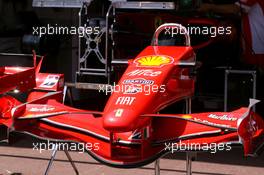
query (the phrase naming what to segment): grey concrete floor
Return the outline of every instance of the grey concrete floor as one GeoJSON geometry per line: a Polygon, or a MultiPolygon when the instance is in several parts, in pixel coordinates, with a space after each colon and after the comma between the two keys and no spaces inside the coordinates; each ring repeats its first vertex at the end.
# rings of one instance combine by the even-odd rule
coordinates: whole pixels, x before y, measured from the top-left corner
{"type": "MultiPolygon", "coordinates": [[[[205,153],[198,153],[197,160],[193,162],[193,175],[260,175],[264,174],[264,155],[257,158],[244,158],[243,153],[241,149],[236,148],[228,152],[220,152],[215,154],[205,153]]],[[[41,152],[25,146],[21,147],[18,145],[10,146],[4,143],[0,143],[0,175],[8,175],[17,173],[21,173],[23,175],[40,175],[44,173],[51,155],[51,151],[45,151],[41,152]]],[[[150,175],[154,174],[154,164],[135,169],[118,169],[105,166],[92,159],[88,154],[84,153],[70,152],[71,155],[81,175],[150,175]]],[[[185,153],[177,153],[177,154],[164,157],[160,160],[161,175],[181,175],[185,174],[185,153]]],[[[53,166],[50,171],[50,175],[72,175],[74,172],[67,159],[63,151],[59,151],[53,166]]]]}

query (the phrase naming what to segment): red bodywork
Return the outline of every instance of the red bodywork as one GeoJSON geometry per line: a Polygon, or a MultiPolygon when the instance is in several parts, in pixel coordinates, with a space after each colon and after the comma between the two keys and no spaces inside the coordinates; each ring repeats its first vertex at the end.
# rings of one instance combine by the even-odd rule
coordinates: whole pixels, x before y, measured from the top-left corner
{"type": "Polygon", "coordinates": [[[23,92],[35,87],[36,83],[35,82],[35,70],[34,68],[18,67],[0,67],[0,94],[2,94],[15,89],[23,92]]]}
{"type": "MultiPolygon", "coordinates": [[[[90,146],[88,153],[101,162],[111,166],[126,168],[138,167],[150,163],[166,153],[176,151],[175,144],[214,144],[238,142],[244,144],[245,151],[245,155],[255,154],[263,141],[263,130],[264,124],[262,118],[252,112],[251,108],[256,102],[252,99],[249,108],[242,108],[232,112],[216,112],[193,114],[157,114],[160,110],[169,105],[178,101],[191,97],[194,91],[194,77],[191,76],[190,71],[195,61],[195,53],[191,47],[161,46],[147,46],[135,59],[130,61],[127,69],[114,89],[107,103],[103,112],[98,112],[82,110],[66,106],[59,102],[61,93],[61,86],[59,82],[63,78],[61,74],[56,78],[37,74],[36,86],[34,91],[30,94],[27,103],[22,103],[12,97],[4,96],[0,98],[1,103],[0,106],[1,113],[0,124],[6,125],[10,131],[23,132],[42,139],[53,139],[57,141],[71,141],[89,144],[90,146]],[[36,91],[40,88],[50,91],[36,91]],[[40,83],[38,78],[43,79],[40,83]],[[52,83],[56,80],[55,85],[52,83]],[[49,89],[46,85],[50,85],[49,89]],[[9,111],[9,115],[5,114],[9,111]]],[[[196,150],[198,149],[191,146],[189,149],[196,150]]],[[[1,80],[5,76],[1,76],[1,80]]],[[[20,79],[28,78],[28,76],[20,79]]]]}
{"type": "Polygon", "coordinates": [[[170,104],[193,95],[194,89],[194,79],[190,78],[188,68],[180,68],[179,65],[184,62],[193,62],[195,58],[194,52],[191,47],[180,47],[158,46],[149,46],[138,55],[136,59],[132,61],[119,82],[118,87],[124,88],[118,92],[114,92],[111,96],[104,110],[103,123],[104,128],[110,131],[124,132],[128,131],[132,131],[147,125],[151,119],[149,118],[138,118],[138,116],[148,113],[156,113],[163,108],[170,104]],[[141,59],[146,62],[141,63],[143,64],[147,64],[147,62],[155,62],[155,59],[162,62],[162,56],[168,59],[169,63],[165,65],[149,66],[141,65],[137,63],[137,59],[141,59]],[[116,117],[116,112],[119,110],[123,110],[122,115],[127,116],[125,120],[121,117],[116,117]],[[143,91],[141,92],[126,92],[124,91],[131,87],[131,91],[143,91]],[[136,83],[135,80],[141,81],[141,83],[136,83]],[[155,58],[160,56],[160,58],[155,58]]]}

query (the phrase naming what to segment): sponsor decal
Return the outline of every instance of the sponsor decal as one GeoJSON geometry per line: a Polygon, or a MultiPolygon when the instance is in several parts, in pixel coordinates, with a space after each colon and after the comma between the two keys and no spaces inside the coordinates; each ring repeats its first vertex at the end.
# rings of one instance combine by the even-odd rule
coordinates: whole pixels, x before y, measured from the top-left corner
{"type": "Polygon", "coordinates": [[[154,81],[152,80],[148,80],[141,78],[137,78],[139,79],[127,79],[123,81],[123,84],[125,84],[125,89],[124,94],[135,94],[139,92],[142,92],[142,86],[147,85],[145,86],[149,85],[153,85],[154,83],[154,81]]]}
{"type": "Polygon", "coordinates": [[[131,76],[145,76],[154,77],[159,75],[163,72],[161,71],[156,71],[149,69],[138,69],[134,70],[126,74],[126,75],[131,76]]]}
{"type": "Polygon", "coordinates": [[[59,76],[57,75],[48,75],[44,81],[39,87],[46,88],[52,88],[57,84],[59,80],[59,76]]]}
{"type": "Polygon", "coordinates": [[[165,65],[171,64],[175,61],[174,60],[172,57],[160,55],[148,55],[150,56],[146,56],[140,57],[134,60],[134,62],[137,66],[138,67],[161,67],[165,65]]]}
{"type": "Polygon", "coordinates": [[[121,117],[123,113],[124,110],[122,109],[117,109],[115,112],[115,117],[121,117]]]}
{"type": "Polygon", "coordinates": [[[197,118],[193,118],[194,120],[195,121],[204,123],[209,125],[221,127],[232,127],[229,125],[221,124],[210,122],[210,121],[197,118]]]}
{"type": "Polygon", "coordinates": [[[128,88],[125,88],[124,94],[137,94],[135,93],[141,92],[141,88],[139,87],[132,86],[128,86],[128,88]]]}
{"type": "Polygon", "coordinates": [[[209,117],[208,118],[216,119],[221,120],[232,121],[236,121],[237,119],[238,118],[231,116],[233,115],[220,115],[211,114],[207,116],[209,117]]]}
{"type": "Polygon", "coordinates": [[[148,80],[141,78],[137,79],[128,79],[123,81],[123,84],[134,84],[149,85],[153,85],[154,83],[154,81],[152,80],[148,80]]]}
{"type": "Polygon", "coordinates": [[[38,107],[32,107],[28,110],[31,112],[47,112],[55,110],[55,108],[54,107],[44,106],[40,106],[38,107]]]}
{"type": "Polygon", "coordinates": [[[118,99],[117,99],[115,104],[118,105],[129,105],[129,106],[133,103],[136,98],[137,97],[118,97],[118,99]]]}

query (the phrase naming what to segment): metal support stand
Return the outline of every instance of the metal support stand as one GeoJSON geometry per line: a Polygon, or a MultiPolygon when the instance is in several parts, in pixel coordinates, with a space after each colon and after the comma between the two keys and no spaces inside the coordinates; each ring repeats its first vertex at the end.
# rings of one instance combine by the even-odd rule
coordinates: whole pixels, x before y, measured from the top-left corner
{"type": "Polygon", "coordinates": [[[111,4],[109,7],[109,8],[106,15],[106,31],[105,46],[105,56],[106,62],[105,67],[108,84],[110,84],[111,80],[111,59],[113,58],[109,57],[108,53],[109,45],[108,47],[109,41],[109,22],[110,14],[113,9],[113,5],[111,4]]]}
{"type": "Polygon", "coordinates": [[[190,114],[191,112],[191,103],[192,105],[191,100],[192,100],[191,97],[189,97],[185,99],[185,112],[186,114],[190,114]]]}
{"type": "Polygon", "coordinates": [[[71,90],[71,86],[70,88],[66,83],[63,90],[63,104],[65,104],[66,97],[68,97],[69,101],[71,106],[73,106],[73,99],[71,90]]]}
{"type": "Polygon", "coordinates": [[[72,166],[74,170],[76,175],[80,175],[79,174],[78,170],[73,161],[68,151],[66,150],[64,150],[65,153],[68,159],[71,164],[71,166],[72,166]]]}
{"type": "Polygon", "coordinates": [[[104,25],[105,21],[103,20],[105,19],[93,18],[88,17],[88,10],[90,3],[86,3],[84,2],[79,12],[79,27],[83,27],[85,28],[88,26],[92,27],[95,23],[99,22],[99,26],[95,27],[99,27],[100,31],[96,33],[91,33],[85,32],[83,37],[79,37],[78,46],[78,58],[78,69],[76,73],[76,82],[80,81],[79,77],[99,76],[108,78],[106,77],[108,76],[107,69],[107,60],[103,55],[101,52],[100,48],[102,41],[104,37],[108,38],[105,34],[107,29],[104,25]],[[92,66],[91,58],[93,57],[101,64],[97,66],[96,67],[92,66]]]}
{"type": "MultiPolygon", "coordinates": [[[[192,175],[192,161],[196,158],[197,154],[198,153],[192,152],[186,152],[186,175],[192,175]]],[[[186,99],[186,114],[190,114],[191,112],[191,99],[192,101],[191,97],[190,97],[186,99]]]]}
{"type": "Polygon", "coordinates": [[[157,159],[155,162],[155,175],[160,175],[160,159],[157,159]]]}
{"type": "Polygon", "coordinates": [[[65,103],[66,95],[67,95],[68,87],[67,85],[64,85],[63,92],[63,105],[65,103]]]}
{"type": "MultiPolygon", "coordinates": [[[[48,175],[49,171],[52,166],[54,160],[58,151],[58,145],[56,144],[53,149],[50,161],[49,162],[44,175],[48,175]]],[[[68,160],[71,164],[71,165],[73,168],[76,174],[76,175],[80,175],[79,174],[78,170],[73,161],[68,151],[66,150],[64,150],[65,153],[68,159],[68,160]]]]}
{"type": "Polygon", "coordinates": [[[194,152],[187,152],[186,155],[186,175],[192,175],[192,161],[195,160],[196,156],[196,153],[194,152]]]}

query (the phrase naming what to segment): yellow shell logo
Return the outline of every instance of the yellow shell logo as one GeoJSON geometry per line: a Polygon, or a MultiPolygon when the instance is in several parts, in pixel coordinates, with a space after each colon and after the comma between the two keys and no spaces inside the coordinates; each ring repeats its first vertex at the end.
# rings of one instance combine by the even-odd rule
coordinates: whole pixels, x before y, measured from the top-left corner
{"type": "Polygon", "coordinates": [[[165,65],[167,65],[173,63],[174,60],[170,57],[164,56],[159,56],[156,55],[152,56],[146,56],[138,58],[135,60],[134,61],[135,65],[136,63],[138,67],[161,67],[165,65]]]}

